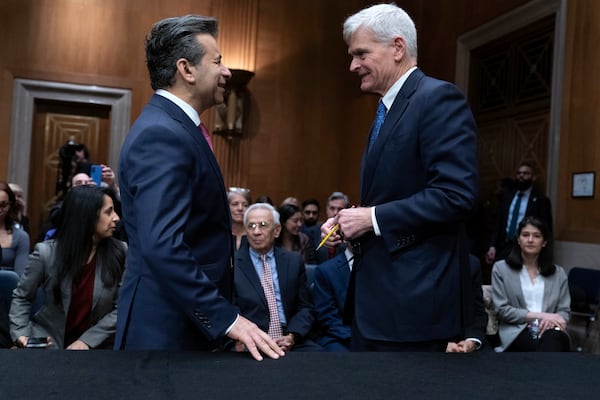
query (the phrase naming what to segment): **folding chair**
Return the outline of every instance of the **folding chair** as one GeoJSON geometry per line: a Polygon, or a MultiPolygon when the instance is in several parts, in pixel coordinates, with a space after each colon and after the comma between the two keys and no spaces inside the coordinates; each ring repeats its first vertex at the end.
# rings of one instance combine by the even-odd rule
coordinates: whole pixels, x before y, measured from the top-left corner
{"type": "Polygon", "coordinates": [[[585,333],[583,341],[576,346],[576,351],[582,351],[585,344],[590,337],[590,333],[593,323],[597,320],[600,306],[600,270],[591,269],[579,267],[573,267],[569,272],[568,279],[571,298],[571,316],[581,318],[585,320],[585,333]]]}

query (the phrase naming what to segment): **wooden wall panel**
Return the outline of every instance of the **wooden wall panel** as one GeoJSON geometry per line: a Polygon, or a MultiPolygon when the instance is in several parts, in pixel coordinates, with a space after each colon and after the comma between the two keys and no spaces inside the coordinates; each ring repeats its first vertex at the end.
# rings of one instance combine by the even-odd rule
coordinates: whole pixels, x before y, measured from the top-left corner
{"type": "Polygon", "coordinates": [[[600,43],[600,2],[593,0],[568,1],[565,79],[564,83],[563,110],[561,123],[559,183],[559,197],[557,206],[557,235],[561,240],[577,242],[600,243],[600,112],[600,74],[600,54],[597,50],[600,43]],[[573,199],[571,196],[572,172],[595,171],[596,175],[595,188],[595,197],[591,199],[573,199]]]}
{"type": "MultiPolygon", "coordinates": [[[[340,32],[346,16],[373,2],[369,0],[177,0],[106,0],[102,1],[80,0],[3,0],[0,4],[0,173],[0,180],[7,176],[13,80],[17,77],[126,88],[132,91],[132,121],[151,95],[143,52],[144,39],[152,24],[162,18],[190,13],[215,15],[221,20],[219,42],[226,66],[253,69],[256,74],[249,84],[252,110],[246,142],[231,150],[217,139],[217,157],[224,167],[238,174],[228,174],[228,185],[243,184],[251,188],[254,196],[265,192],[278,202],[290,194],[303,199],[312,195],[323,201],[332,190],[346,191],[354,202],[358,202],[358,190],[360,159],[377,102],[377,97],[360,93],[358,78],[348,71],[349,58],[340,32]]],[[[570,200],[570,173],[582,169],[600,172],[598,146],[600,124],[597,44],[600,29],[598,24],[600,3],[593,0],[569,1],[569,32],[565,103],[561,133],[561,197],[557,206],[562,238],[586,241],[587,232],[597,241],[598,213],[597,201],[570,200]]],[[[405,0],[397,2],[414,17],[419,35],[419,65],[426,73],[442,79],[454,80],[456,37],[528,1],[524,0],[498,0],[491,2],[476,0],[405,0]]],[[[211,115],[202,115],[209,123],[211,115]]]]}

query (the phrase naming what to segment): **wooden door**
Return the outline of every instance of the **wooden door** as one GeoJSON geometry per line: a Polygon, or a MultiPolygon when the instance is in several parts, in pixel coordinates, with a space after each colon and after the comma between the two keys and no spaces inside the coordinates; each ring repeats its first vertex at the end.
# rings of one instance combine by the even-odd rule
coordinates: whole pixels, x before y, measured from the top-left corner
{"type": "MultiPolygon", "coordinates": [[[[538,178],[537,186],[543,193],[546,188],[546,178],[548,167],[549,136],[553,59],[555,15],[553,15],[472,50],[469,83],[469,100],[478,125],[478,134],[480,181],[480,192],[478,209],[471,233],[475,239],[473,252],[480,256],[487,251],[498,202],[499,183],[504,178],[513,178],[519,163],[526,160],[531,162],[536,166],[538,178]]],[[[489,282],[489,268],[484,273],[484,283],[489,282]]]]}
{"type": "Polygon", "coordinates": [[[56,189],[59,161],[60,163],[59,151],[61,147],[70,140],[86,146],[89,151],[89,160],[95,164],[107,164],[110,135],[109,129],[110,115],[110,106],[92,104],[42,100],[36,100],[33,125],[30,165],[28,210],[29,209],[32,243],[39,239],[40,227],[46,219],[59,194],[56,189]]]}

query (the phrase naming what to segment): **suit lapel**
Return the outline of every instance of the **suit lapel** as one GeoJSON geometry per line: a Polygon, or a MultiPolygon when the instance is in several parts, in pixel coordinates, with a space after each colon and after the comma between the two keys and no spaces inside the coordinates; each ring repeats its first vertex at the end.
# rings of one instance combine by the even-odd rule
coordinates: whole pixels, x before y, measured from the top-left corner
{"type": "Polygon", "coordinates": [[[238,271],[242,273],[245,278],[254,289],[257,293],[257,298],[261,298],[266,308],[267,304],[266,299],[262,285],[260,281],[260,278],[256,272],[249,253],[249,245],[244,245],[246,246],[241,247],[237,253],[236,259],[236,263],[238,266],[238,271]]]}
{"type": "Polygon", "coordinates": [[[421,79],[424,75],[422,71],[416,68],[409,76],[398,93],[381,127],[379,135],[371,150],[366,145],[361,165],[361,205],[368,197],[373,178],[377,165],[381,160],[381,154],[387,142],[397,130],[403,116],[410,102],[410,97],[414,94],[421,79]]]}
{"type": "Polygon", "coordinates": [[[67,317],[70,305],[72,289],[72,278],[67,275],[61,283],[61,293],[62,299],[63,311],[65,315],[65,319],[67,317]]]}
{"type": "Polygon", "coordinates": [[[101,266],[99,262],[97,257],[96,259],[97,260],[96,267],[94,273],[94,283],[93,292],[92,307],[92,311],[94,310],[98,302],[102,295],[104,288],[101,278],[100,270],[101,266]]]}
{"type": "Polygon", "coordinates": [[[183,129],[187,131],[197,145],[198,150],[201,154],[201,158],[207,161],[213,171],[219,178],[219,183],[222,189],[224,202],[228,204],[224,183],[221,171],[213,152],[199,129],[183,110],[174,103],[166,98],[155,94],[151,99],[151,103],[164,110],[172,118],[180,123],[183,129]]]}

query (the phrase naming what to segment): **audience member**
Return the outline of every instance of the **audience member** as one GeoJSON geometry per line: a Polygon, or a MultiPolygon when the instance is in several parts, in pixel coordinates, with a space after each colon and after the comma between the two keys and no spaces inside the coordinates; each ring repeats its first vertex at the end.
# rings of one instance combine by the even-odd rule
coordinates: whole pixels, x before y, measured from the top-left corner
{"type": "Polygon", "coordinates": [[[227,337],[242,342],[256,360],[263,360],[262,352],[273,359],[285,355],[274,340],[253,323],[242,316],[236,306],[232,305],[233,285],[231,217],[222,175],[213,152],[211,135],[200,119],[201,114],[224,101],[226,83],[231,77],[231,72],[223,63],[217,40],[217,22],[214,18],[195,15],[165,18],[154,24],[145,44],[147,65],[154,94],[132,126],[121,149],[119,168],[124,220],[130,240],[127,271],[119,297],[119,315],[116,332],[115,350],[219,350],[227,337]]]}
{"type": "Polygon", "coordinates": [[[288,197],[284,199],[280,205],[280,207],[284,205],[289,204],[299,207],[299,202],[297,198],[295,197],[288,197]]]}
{"type": "Polygon", "coordinates": [[[300,231],[308,236],[310,241],[316,246],[320,243],[321,239],[320,226],[319,221],[320,205],[318,201],[314,198],[310,198],[303,201],[302,204],[302,208],[303,224],[300,229],[300,231]]]}
{"type": "MultiPolygon", "coordinates": [[[[63,203],[63,199],[58,199],[52,208],[46,221],[42,226],[36,242],[40,242],[51,238],[56,234],[57,221],[60,217],[61,208],[63,203]]],[[[114,173],[110,167],[103,165],[102,186],[108,188],[114,193],[115,200],[114,209],[120,217],[122,211],[120,199],[118,192],[118,187],[115,182],[114,173]]],[[[83,172],[79,172],[72,177],[68,186],[69,190],[75,187],[86,185],[96,186],[94,180],[87,174],[83,172]]],[[[127,242],[127,236],[122,221],[119,221],[115,232],[114,237],[120,240],[127,242]]]]}
{"type": "Polygon", "coordinates": [[[15,220],[17,213],[17,203],[15,195],[7,183],[0,181],[0,246],[2,249],[2,261],[0,265],[0,269],[14,270],[20,276],[22,275],[26,265],[30,247],[29,236],[25,231],[15,225],[15,220]]]}
{"type": "Polygon", "coordinates": [[[126,244],[112,237],[119,219],[114,209],[114,194],[109,190],[85,185],[71,189],[65,198],[58,231],[55,239],[37,244],[24,273],[14,293],[10,313],[11,335],[17,346],[26,347],[30,337],[47,337],[52,348],[79,350],[101,347],[111,347],[116,325],[118,291],[125,266],[126,244]],[[44,293],[44,302],[40,310],[31,316],[31,306],[40,286],[44,293]]]}
{"type": "Polygon", "coordinates": [[[241,314],[255,323],[275,340],[282,350],[320,350],[319,346],[307,338],[314,321],[313,311],[307,287],[304,264],[299,254],[274,246],[275,240],[281,232],[279,214],[270,204],[258,203],[249,207],[244,216],[244,224],[246,228],[247,240],[236,254],[234,275],[236,304],[240,307],[241,314]]]}
{"type": "MultiPolygon", "coordinates": [[[[341,192],[338,191],[334,192],[328,197],[326,205],[326,214],[328,219],[336,217],[340,210],[344,209],[349,207],[349,201],[347,195],[341,192]]],[[[319,264],[338,255],[343,253],[345,249],[346,245],[342,243],[334,246],[322,246],[316,253],[316,263],[319,264]]],[[[320,239],[316,244],[320,243],[320,239]]]]}
{"type": "Polygon", "coordinates": [[[262,196],[258,196],[255,202],[256,203],[266,203],[271,205],[274,206],[274,204],[272,200],[269,196],[265,195],[260,195],[262,196]]]}
{"type": "Polygon", "coordinates": [[[23,190],[19,184],[13,183],[8,183],[9,186],[15,195],[16,199],[16,207],[15,226],[22,229],[29,234],[29,219],[27,215],[27,206],[26,201],[23,195],[23,190]]]}
{"type": "Polygon", "coordinates": [[[278,211],[280,216],[281,232],[275,240],[275,245],[289,251],[296,252],[302,255],[304,263],[313,263],[315,256],[315,243],[311,242],[308,236],[300,231],[302,224],[302,214],[300,210],[297,206],[290,204],[283,204],[278,211]]]}
{"type": "Polygon", "coordinates": [[[465,353],[480,349],[485,343],[488,320],[488,315],[485,306],[482,288],[482,277],[481,264],[478,258],[471,254],[469,257],[470,264],[471,280],[472,288],[474,317],[472,323],[466,326],[465,331],[464,339],[457,342],[452,341],[447,344],[446,352],[456,352],[465,353]]]}
{"type": "Polygon", "coordinates": [[[349,279],[354,260],[351,244],[347,244],[345,251],[317,266],[315,272],[313,295],[317,326],[316,342],[327,351],[349,351],[351,335],[351,326],[344,323],[343,318],[343,313],[349,279]]]}
{"type": "Polygon", "coordinates": [[[243,239],[245,239],[245,229],[243,221],[244,213],[251,203],[250,189],[235,187],[230,187],[227,195],[232,219],[232,231],[235,241],[235,250],[239,249],[243,239]]]}
{"type": "Polygon", "coordinates": [[[360,206],[340,210],[336,217],[328,219],[321,227],[323,236],[337,224],[339,228],[327,241],[328,246],[340,243],[342,239],[352,242],[355,259],[348,288],[345,315],[353,320],[351,346],[353,351],[445,351],[448,340],[460,335],[472,316],[468,263],[468,244],[464,226],[475,200],[478,182],[476,128],[467,100],[454,85],[426,76],[417,66],[417,35],[413,21],[402,9],[393,4],[378,4],[359,11],[344,22],[343,34],[351,58],[350,71],[359,75],[361,91],[378,95],[380,102],[362,162],[360,206]]]}
{"type": "Polygon", "coordinates": [[[492,272],[493,299],[499,323],[499,335],[501,344],[495,351],[570,351],[570,345],[566,330],[570,314],[570,297],[567,276],[563,268],[553,264],[551,252],[548,247],[551,232],[544,221],[530,215],[520,222],[517,231],[517,241],[506,259],[495,263],[492,272]]]}
{"type": "Polygon", "coordinates": [[[520,163],[516,173],[515,187],[505,190],[496,215],[496,221],[493,230],[489,248],[486,254],[486,262],[490,264],[507,256],[515,241],[517,226],[526,216],[533,216],[543,221],[551,233],[553,223],[550,200],[544,195],[535,189],[532,184],[538,179],[533,163],[525,161],[520,163]]]}

